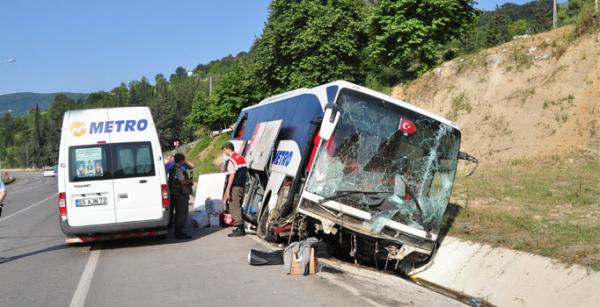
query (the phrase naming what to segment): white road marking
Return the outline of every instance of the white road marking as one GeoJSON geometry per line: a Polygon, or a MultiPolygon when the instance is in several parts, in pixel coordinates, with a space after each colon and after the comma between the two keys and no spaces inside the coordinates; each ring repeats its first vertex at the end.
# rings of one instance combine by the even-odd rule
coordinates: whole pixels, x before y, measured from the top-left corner
{"type": "Polygon", "coordinates": [[[70,303],[70,307],[83,307],[93,278],[100,254],[101,250],[91,250],[90,256],[82,274],[81,278],[74,294],[70,303]]]}
{"type": "Polygon", "coordinates": [[[5,221],[12,217],[16,216],[16,215],[28,210],[32,208],[42,204],[46,201],[54,197],[57,197],[54,193],[46,198],[18,211],[3,218],[0,218],[0,222],[3,221],[5,221]]]}

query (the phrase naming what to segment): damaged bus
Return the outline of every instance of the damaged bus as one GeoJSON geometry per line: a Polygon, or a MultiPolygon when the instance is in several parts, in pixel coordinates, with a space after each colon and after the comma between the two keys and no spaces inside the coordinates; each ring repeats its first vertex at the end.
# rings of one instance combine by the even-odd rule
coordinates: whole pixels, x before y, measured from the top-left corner
{"type": "Polygon", "coordinates": [[[447,207],[456,173],[458,159],[475,160],[472,156],[459,151],[461,135],[459,128],[451,121],[394,98],[345,81],[338,81],[309,89],[300,89],[269,98],[241,111],[231,137],[237,151],[245,155],[248,162],[250,178],[247,183],[244,204],[247,227],[255,227],[258,236],[269,241],[285,241],[315,236],[332,243],[335,256],[350,258],[362,263],[371,263],[377,267],[413,274],[428,267],[434,258],[444,214],[447,207]]]}

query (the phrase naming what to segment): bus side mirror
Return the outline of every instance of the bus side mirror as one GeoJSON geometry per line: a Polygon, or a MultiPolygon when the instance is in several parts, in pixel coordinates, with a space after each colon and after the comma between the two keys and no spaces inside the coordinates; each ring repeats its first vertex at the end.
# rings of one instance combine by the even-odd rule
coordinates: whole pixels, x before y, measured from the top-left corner
{"type": "Polygon", "coordinates": [[[468,177],[470,176],[474,173],[477,168],[479,164],[479,162],[477,158],[465,152],[460,151],[458,156],[458,160],[464,160],[475,164],[474,168],[464,177],[468,177]]]}
{"type": "Polygon", "coordinates": [[[324,115],[319,134],[321,138],[325,140],[329,140],[336,126],[339,119],[340,115],[337,105],[333,104],[328,104],[325,109],[324,115]]]}

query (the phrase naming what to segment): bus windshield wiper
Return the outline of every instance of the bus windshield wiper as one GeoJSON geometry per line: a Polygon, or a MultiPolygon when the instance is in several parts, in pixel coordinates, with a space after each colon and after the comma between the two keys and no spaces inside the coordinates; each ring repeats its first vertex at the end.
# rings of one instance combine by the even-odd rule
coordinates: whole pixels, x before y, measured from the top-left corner
{"type": "Polygon", "coordinates": [[[382,193],[389,194],[394,192],[392,191],[371,191],[351,190],[344,190],[340,191],[336,191],[336,194],[332,196],[323,198],[324,199],[319,200],[319,204],[321,204],[327,201],[338,199],[347,196],[355,194],[371,195],[374,194],[384,194],[382,193]]]}

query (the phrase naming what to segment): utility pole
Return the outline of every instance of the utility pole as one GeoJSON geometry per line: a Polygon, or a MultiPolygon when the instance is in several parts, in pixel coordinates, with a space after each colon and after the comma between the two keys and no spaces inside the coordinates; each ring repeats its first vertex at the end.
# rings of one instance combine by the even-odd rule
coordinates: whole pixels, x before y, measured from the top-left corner
{"type": "Polygon", "coordinates": [[[209,96],[213,95],[212,94],[213,82],[213,77],[211,77],[213,76],[209,77],[209,96]]]}
{"type": "MultiPolygon", "coordinates": [[[[556,29],[557,25],[557,0],[553,0],[553,29],[556,29]]],[[[595,0],[597,1],[599,0],[595,0]]]]}
{"type": "Polygon", "coordinates": [[[599,0],[595,0],[595,11],[597,15],[599,12],[599,0]]]}

